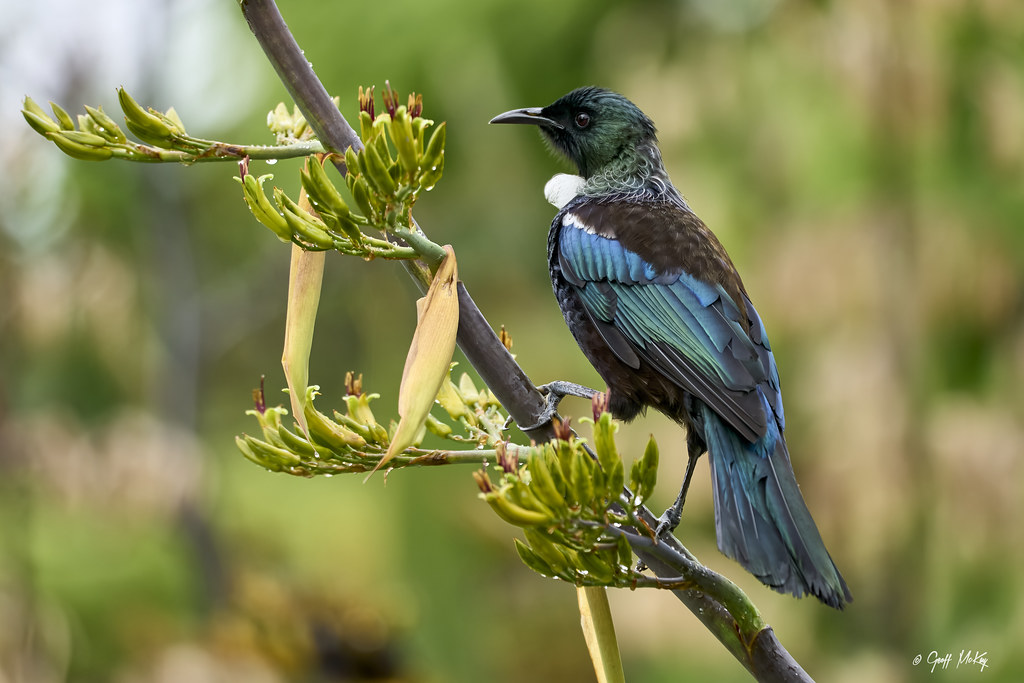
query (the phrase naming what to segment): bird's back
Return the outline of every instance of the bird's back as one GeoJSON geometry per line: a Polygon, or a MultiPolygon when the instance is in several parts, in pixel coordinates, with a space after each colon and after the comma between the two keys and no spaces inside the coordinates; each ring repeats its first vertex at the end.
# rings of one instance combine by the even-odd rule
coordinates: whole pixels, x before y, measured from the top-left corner
{"type": "Polygon", "coordinates": [[[812,594],[831,606],[840,607],[852,598],[830,557],[796,484],[784,438],[785,423],[779,378],[767,334],[728,255],[716,237],[685,205],[672,201],[603,200],[578,195],[557,214],[548,236],[548,262],[555,295],[566,321],[580,347],[608,385],[610,409],[617,418],[630,420],[650,405],[688,427],[688,440],[708,450],[711,464],[719,548],[774,589],[799,595],[812,594]]]}

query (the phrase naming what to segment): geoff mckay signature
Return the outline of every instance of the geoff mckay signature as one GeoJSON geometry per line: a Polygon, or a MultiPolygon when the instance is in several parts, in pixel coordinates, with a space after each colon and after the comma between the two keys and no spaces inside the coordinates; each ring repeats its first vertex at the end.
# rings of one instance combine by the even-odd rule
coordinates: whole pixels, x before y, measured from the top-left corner
{"type": "Polygon", "coordinates": [[[953,653],[946,653],[942,655],[937,651],[933,650],[925,656],[921,654],[916,655],[913,660],[914,666],[918,666],[923,662],[931,667],[932,673],[937,669],[947,669],[951,668],[958,669],[962,666],[978,666],[980,671],[984,671],[988,664],[988,653],[975,650],[961,650],[955,660],[953,653]]]}

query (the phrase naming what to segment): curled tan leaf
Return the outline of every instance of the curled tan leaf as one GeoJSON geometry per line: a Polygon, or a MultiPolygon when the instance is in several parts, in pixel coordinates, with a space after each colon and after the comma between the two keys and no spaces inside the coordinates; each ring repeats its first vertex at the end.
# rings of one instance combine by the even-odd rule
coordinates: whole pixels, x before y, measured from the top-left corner
{"type": "MultiPolygon", "coordinates": [[[[326,251],[306,251],[293,243],[290,267],[285,339],[282,357],[282,364],[288,386],[293,417],[300,426],[304,434],[308,434],[305,413],[306,390],[308,382],[308,365],[321,290],[326,251]]],[[[307,210],[311,208],[304,190],[299,195],[299,206],[307,210]]]]}
{"type": "Polygon", "coordinates": [[[459,309],[457,289],[458,276],[455,256],[451,245],[445,245],[446,256],[438,268],[425,296],[417,301],[417,325],[405,364],[399,396],[399,424],[386,454],[374,469],[378,469],[415,442],[417,434],[421,431],[441,386],[446,379],[455,345],[459,319],[459,309]]]}

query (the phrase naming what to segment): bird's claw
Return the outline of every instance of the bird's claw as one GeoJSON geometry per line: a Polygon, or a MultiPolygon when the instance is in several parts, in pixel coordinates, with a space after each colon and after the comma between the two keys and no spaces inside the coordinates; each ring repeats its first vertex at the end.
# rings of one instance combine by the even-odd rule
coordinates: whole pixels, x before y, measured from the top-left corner
{"type": "Polygon", "coordinates": [[[681,520],[682,506],[673,505],[666,510],[658,519],[658,524],[654,532],[656,539],[663,539],[666,535],[671,535],[678,526],[681,520]]]}
{"type": "MultiPolygon", "coordinates": [[[[526,432],[532,431],[541,427],[551,422],[557,413],[557,405],[560,400],[560,397],[553,402],[549,396],[545,403],[545,406],[537,420],[534,424],[528,425],[520,425],[521,431],[526,432]]],[[[509,429],[515,421],[511,414],[507,419],[504,425],[505,430],[509,429]]]]}
{"type": "MultiPolygon", "coordinates": [[[[538,387],[538,391],[545,397],[545,405],[535,423],[528,426],[519,425],[522,431],[527,432],[537,429],[551,422],[556,415],[558,406],[563,398],[570,395],[590,399],[598,392],[585,386],[565,381],[555,381],[538,387]]],[[[509,428],[514,421],[510,415],[505,424],[505,429],[509,428]]]]}

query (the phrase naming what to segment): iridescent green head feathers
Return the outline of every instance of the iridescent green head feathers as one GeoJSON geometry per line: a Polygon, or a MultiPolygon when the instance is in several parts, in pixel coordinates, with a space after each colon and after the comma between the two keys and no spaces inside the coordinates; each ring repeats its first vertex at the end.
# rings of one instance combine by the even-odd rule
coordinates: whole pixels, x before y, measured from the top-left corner
{"type": "Polygon", "coordinates": [[[637,106],[621,95],[605,89],[590,86],[573,90],[546,107],[511,110],[492,119],[490,123],[523,123],[537,125],[546,141],[575,164],[581,176],[587,179],[608,171],[613,165],[626,171],[632,162],[641,162],[640,157],[648,157],[647,148],[656,149],[655,125],[637,106]]]}

